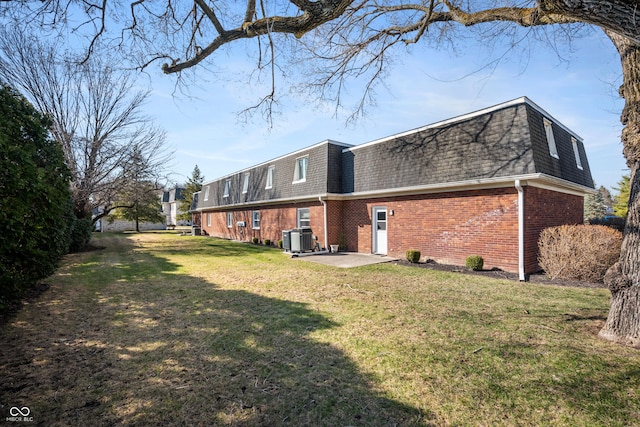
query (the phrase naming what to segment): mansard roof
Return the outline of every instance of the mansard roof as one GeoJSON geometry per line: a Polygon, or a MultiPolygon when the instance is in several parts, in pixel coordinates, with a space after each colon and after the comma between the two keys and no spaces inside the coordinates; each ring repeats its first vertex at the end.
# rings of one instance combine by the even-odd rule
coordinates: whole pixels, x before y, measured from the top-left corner
{"type": "Polygon", "coordinates": [[[380,195],[403,189],[436,191],[441,188],[473,183],[486,183],[490,185],[516,179],[544,179],[559,185],[564,185],[579,193],[594,187],[584,147],[580,137],[526,97],[522,97],[505,103],[356,146],[328,140],[203,184],[196,209],[231,207],[246,205],[307,200],[324,196],[380,195]],[[296,162],[303,157],[307,158],[308,170],[304,181],[295,181],[296,162]],[[556,140],[553,149],[548,137],[556,140]]]}
{"type": "Polygon", "coordinates": [[[344,149],[343,170],[343,193],[356,193],[397,188],[485,180],[535,174],[543,174],[590,188],[593,184],[582,139],[528,99],[524,97],[506,103],[350,148],[344,149]],[[550,154],[544,126],[544,117],[551,122],[559,156],[555,157],[550,154]],[[582,170],[578,167],[574,153],[573,140],[579,153],[582,170]]]}

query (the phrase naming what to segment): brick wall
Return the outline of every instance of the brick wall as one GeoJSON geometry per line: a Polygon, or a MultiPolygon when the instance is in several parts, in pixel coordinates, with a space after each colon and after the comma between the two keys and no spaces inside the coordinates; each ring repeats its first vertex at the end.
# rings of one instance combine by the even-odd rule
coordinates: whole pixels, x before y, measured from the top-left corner
{"type": "Polygon", "coordinates": [[[467,256],[475,254],[483,256],[486,268],[496,267],[509,271],[518,271],[518,244],[517,193],[514,187],[502,189],[472,191],[378,199],[344,201],[344,208],[343,228],[348,250],[370,253],[372,241],[371,215],[373,206],[386,206],[388,222],[388,255],[403,258],[407,249],[416,249],[421,251],[423,259],[432,259],[438,262],[459,265],[464,265],[467,256]]]}
{"type": "Polygon", "coordinates": [[[566,224],[578,224],[583,223],[584,200],[582,196],[577,196],[534,187],[524,187],[525,197],[525,271],[528,273],[540,270],[538,263],[538,248],[537,244],[541,231],[546,228],[566,224]]]}
{"type": "MultiPolygon", "coordinates": [[[[233,210],[233,227],[228,228],[226,212],[203,212],[200,220],[205,233],[212,236],[247,241],[256,237],[262,241],[269,239],[275,243],[282,238],[282,230],[296,228],[296,208],[310,208],[312,232],[321,244],[342,244],[346,250],[367,253],[372,253],[372,208],[379,206],[387,207],[388,233],[388,256],[404,258],[407,249],[421,250],[423,260],[431,259],[441,263],[463,265],[468,255],[481,255],[484,259],[486,269],[497,268],[512,272],[518,272],[518,197],[516,189],[510,187],[499,189],[466,191],[438,194],[341,201],[331,200],[327,202],[328,226],[328,242],[324,243],[324,208],[320,202],[279,205],[260,208],[261,222],[259,230],[252,230],[251,210],[233,210]],[[245,221],[247,227],[237,227],[237,221],[245,221]],[[211,225],[207,226],[207,214],[211,219],[211,225]]],[[[548,190],[525,186],[525,272],[530,273],[539,270],[537,262],[537,243],[540,232],[545,228],[556,225],[582,223],[584,198],[548,190]]]]}
{"type": "Polygon", "coordinates": [[[342,222],[343,220],[343,202],[334,200],[327,201],[328,233],[328,240],[327,245],[343,245],[345,241],[345,236],[343,232],[342,222]]]}
{"type": "Polygon", "coordinates": [[[319,242],[324,243],[324,209],[320,202],[307,203],[292,204],[269,206],[264,206],[254,209],[260,211],[260,228],[253,230],[252,225],[252,209],[230,210],[233,216],[232,227],[227,227],[227,211],[202,212],[202,230],[208,235],[223,238],[244,241],[251,241],[254,237],[263,242],[268,239],[275,243],[282,238],[282,230],[297,228],[297,208],[310,208],[311,226],[314,235],[318,236],[319,242]],[[240,221],[245,221],[246,227],[240,227],[236,224],[240,221]],[[210,218],[210,226],[207,222],[208,214],[210,218]]]}

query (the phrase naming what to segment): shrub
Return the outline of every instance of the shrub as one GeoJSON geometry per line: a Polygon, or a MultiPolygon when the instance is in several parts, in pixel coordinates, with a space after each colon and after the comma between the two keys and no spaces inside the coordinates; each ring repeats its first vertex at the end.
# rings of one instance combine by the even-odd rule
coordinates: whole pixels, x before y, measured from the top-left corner
{"type": "Polygon", "coordinates": [[[278,248],[282,249],[283,247],[283,241],[284,240],[280,239],[277,244],[278,244],[278,248]]]}
{"type": "Polygon", "coordinates": [[[566,225],[544,229],[539,238],[539,264],[552,279],[559,278],[592,282],[602,282],[607,269],[619,259],[622,239],[622,233],[606,226],[598,225],[566,225]]]}
{"type": "Polygon", "coordinates": [[[91,219],[75,219],[72,224],[71,229],[71,239],[69,248],[70,252],[76,252],[81,251],[86,248],[91,238],[91,234],[93,229],[93,224],[91,219]]]}
{"type": "Polygon", "coordinates": [[[420,259],[421,255],[421,252],[417,250],[407,250],[406,253],[406,258],[409,262],[414,263],[418,263],[420,259]]]}
{"type": "Polygon", "coordinates": [[[253,244],[257,244],[255,245],[259,244],[259,238],[255,237],[252,240],[253,244]]]}
{"type": "Polygon", "coordinates": [[[267,246],[271,246],[271,240],[269,239],[265,239],[264,244],[267,246]]]}
{"type": "Polygon", "coordinates": [[[62,255],[68,251],[69,245],[71,220],[73,216],[70,203],[69,174],[64,162],[64,156],[58,143],[49,137],[51,121],[39,112],[20,95],[12,89],[0,85],[0,167],[0,198],[2,205],[0,212],[0,235],[2,239],[0,246],[0,308],[11,300],[19,298],[27,289],[54,272],[62,255]]]}
{"type": "Polygon", "coordinates": [[[613,216],[607,216],[603,218],[590,219],[588,224],[595,225],[601,225],[609,227],[619,231],[623,233],[625,225],[627,219],[613,216]]]}
{"type": "Polygon", "coordinates": [[[482,257],[478,255],[472,255],[467,257],[465,263],[466,267],[474,271],[479,271],[483,269],[484,261],[482,257]]]}

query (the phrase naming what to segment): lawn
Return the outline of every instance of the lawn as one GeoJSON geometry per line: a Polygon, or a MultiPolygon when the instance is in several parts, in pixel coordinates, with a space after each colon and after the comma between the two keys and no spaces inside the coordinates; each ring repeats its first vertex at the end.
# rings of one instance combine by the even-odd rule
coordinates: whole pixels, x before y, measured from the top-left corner
{"type": "Polygon", "coordinates": [[[56,274],[45,281],[51,287],[0,326],[0,415],[4,421],[11,407],[28,407],[34,425],[55,426],[282,426],[621,426],[640,425],[640,352],[597,339],[597,333],[606,318],[609,296],[606,289],[559,287],[502,280],[388,264],[350,269],[339,269],[287,257],[276,249],[215,239],[162,233],[95,235],[93,244],[104,248],[68,256],[56,274]]]}

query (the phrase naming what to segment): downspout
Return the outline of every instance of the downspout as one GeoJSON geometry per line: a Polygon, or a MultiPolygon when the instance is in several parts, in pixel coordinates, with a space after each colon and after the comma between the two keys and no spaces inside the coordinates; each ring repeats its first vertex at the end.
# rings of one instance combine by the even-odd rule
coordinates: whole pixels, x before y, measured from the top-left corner
{"type": "Polygon", "coordinates": [[[524,224],[524,193],[523,188],[519,179],[515,180],[515,187],[518,193],[518,259],[519,281],[526,281],[525,269],[524,262],[524,224]]]}
{"type": "Polygon", "coordinates": [[[327,202],[323,200],[322,201],[322,196],[319,196],[319,201],[322,203],[324,211],[324,249],[326,250],[329,248],[328,243],[328,223],[327,206],[327,202]]]}

